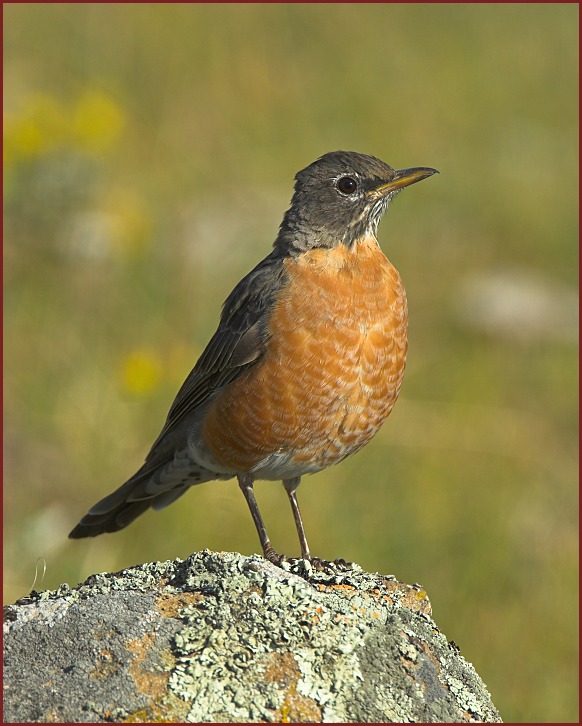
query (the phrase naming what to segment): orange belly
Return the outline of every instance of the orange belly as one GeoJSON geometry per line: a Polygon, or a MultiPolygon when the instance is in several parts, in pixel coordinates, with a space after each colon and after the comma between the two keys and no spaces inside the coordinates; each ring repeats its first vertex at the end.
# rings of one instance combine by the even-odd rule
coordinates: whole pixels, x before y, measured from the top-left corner
{"type": "Polygon", "coordinates": [[[407,348],[407,310],[405,293],[398,272],[386,258],[374,239],[362,239],[350,250],[343,243],[333,250],[315,249],[285,261],[289,281],[271,315],[269,323],[270,337],[264,357],[227,387],[209,408],[202,430],[203,443],[219,464],[239,472],[252,472],[259,478],[288,478],[337,463],[369,442],[389,414],[398,396],[404,372],[407,348]],[[286,463],[277,468],[274,461],[286,463]]]}

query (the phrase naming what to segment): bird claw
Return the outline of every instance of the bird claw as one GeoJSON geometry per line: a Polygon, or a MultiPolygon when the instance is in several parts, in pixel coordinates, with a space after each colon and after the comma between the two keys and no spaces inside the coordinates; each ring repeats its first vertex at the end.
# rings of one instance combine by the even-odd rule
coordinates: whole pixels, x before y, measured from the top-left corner
{"type": "Polygon", "coordinates": [[[264,552],[265,558],[274,565],[286,571],[305,572],[308,576],[313,572],[334,574],[338,571],[345,571],[353,569],[353,563],[349,562],[342,558],[339,558],[332,561],[325,560],[317,557],[303,558],[299,558],[287,557],[286,555],[277,553],[273,548],[264,552]]]}
{"type": "Polygon", "coordinates": [[[342,558],[339,558],[332,561],[329,561],[318,558],[311,558],[310,563],[313,569],[317,571],[341,570],[343,571],[352,569],[353,563],[349,562],[342,558]]]}

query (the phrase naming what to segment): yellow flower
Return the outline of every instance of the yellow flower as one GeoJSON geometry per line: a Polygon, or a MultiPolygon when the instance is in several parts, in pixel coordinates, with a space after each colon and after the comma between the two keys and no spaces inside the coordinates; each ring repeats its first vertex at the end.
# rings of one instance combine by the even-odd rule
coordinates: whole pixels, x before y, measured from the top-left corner
{"type": "Polygon", "coordinates": [[[151,219],[146,203],[134,190],[126,187],[115,186],[107,190],[102,201],[102,208],[110,217],[114,224],[114,240],[113,251],[120,257],[128,259],[134,259],[139,257],[147,251],[151,238],[151,219]]]}
{"type": "Polygon", "coordinates": [[[5,164],[24,158],[31,158],[40,156],[63,144],[68,134],[68,123],[65,111],[60,103],[52,97],[45,94],[35,93],[27,98],[18,112],[8,112],[4,114],[4,142],[5,164]]]}
{"type": "Polygon", "coordinates": [[[58,148],[75,145],[84,152],[92,154],[100,154],[112,148],[121,136],[126,122],[126,115],[123,109],[113,98],[98,90],[90,89],[82,94],[72,107],[67,107],[55,98],[43,93],[33,92],[19,102],[18,109],[5,112],[3,119],[4,129],[4,160],[5,168],[24,159],[42,157],[58,148]]]}
{"type": "Polygon", "coordinates": [[[126,392],[138,396],[146,396],[157,387],[162,377],[163,369],[159,356],[152,352],[145,349],[136,349],[131,352],[122,360],[121,367],[121,376],[122,386],[126,392]]]}
{"type": "Polygon", "coordinates": [[[112,147],[120,136],[125,125],[126,117],[124,111],[112,98],[97,90],[88,90],[78,100],[73,111],[71,124],[72,138],[84,149],[90,151],[94,150],[98,152],[105,151],[112,147]]]}

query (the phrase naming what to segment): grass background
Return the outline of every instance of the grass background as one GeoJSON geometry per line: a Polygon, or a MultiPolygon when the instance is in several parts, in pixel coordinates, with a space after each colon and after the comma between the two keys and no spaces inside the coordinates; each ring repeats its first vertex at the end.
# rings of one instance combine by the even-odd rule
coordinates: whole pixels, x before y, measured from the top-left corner
{"type": "MultiPolygon", "coordinates": [[[[202,548],[256,552],[259,546],[247,507],[234,482],[203,485],[162,513],[148,513],[123,533],[72,543],[65,535],[90,505],[124,481],[141,463],[177,390],[215,328],[221,304],[239,278],[267,253],[290,197],[294,173],[326,151],[346,148],[376,155],[395,166],[434,165],[442,174],[399,195],[380,227],[380,242],[405,279],[410,307],[410,359],[400,400],[386,425],[366,450],[342,465],[304,480],[299,493],[311,547],[320,557],[342,557],[427,588],[438,624],[483,677],[505,721],[577,721],[577,159],[577,4],[331,4],[297,5],[29,4],[4,4],[4,83],[5,603],[24,595],[32,588],[45,589],[144,561],[182,557],[202,548]]],[[[291,516],[282,487],[260,482],[257,493],[274,545],[289,554],[298,554],[291,516]]]]}

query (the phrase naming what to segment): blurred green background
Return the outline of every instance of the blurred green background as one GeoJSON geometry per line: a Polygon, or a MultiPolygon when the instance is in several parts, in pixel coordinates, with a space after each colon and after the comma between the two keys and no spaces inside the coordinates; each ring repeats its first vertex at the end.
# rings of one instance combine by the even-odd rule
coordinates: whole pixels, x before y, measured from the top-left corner
{"type": "MultiPolygon", "coordinates": [[[[399,195],[380,227],[380,243],[405,280],[410,306],[410,360],[399,403],[383,429],[363,452],[333,469],[304,479],[299,494],[312,552],[325,558],[343,557],[427,589],[438,625],[478,669],[505,721],[577,721],[577,699],[577,384],[577,175],[578,147],[577,4],[316,4],[312,5],[46,4],[4,4],[5,603],[36,590],[77,583],[96,571],[113,571],[139,562],[183,557],[202,548],[256,553],[259,541],[235,481],[202,485],[162,513],[148,513],[121,533],[73,543],[65,536],[88,508],[136,470],[163,424],[170,402],[216,326],[222,301],[242,275],[267,254],[291,195],[293,175],[324,152],[342,148],[376,155],[395,166],[435,166],[442,174],[399,195]]],[[[275,547],[293,556],[298,547],[286,496],[278,484],[258,483],[256,491],[275,547]]]]}

